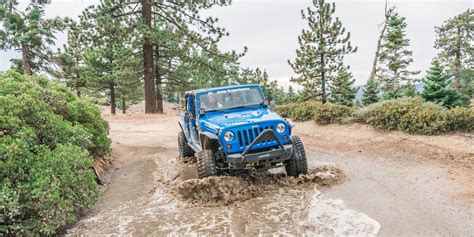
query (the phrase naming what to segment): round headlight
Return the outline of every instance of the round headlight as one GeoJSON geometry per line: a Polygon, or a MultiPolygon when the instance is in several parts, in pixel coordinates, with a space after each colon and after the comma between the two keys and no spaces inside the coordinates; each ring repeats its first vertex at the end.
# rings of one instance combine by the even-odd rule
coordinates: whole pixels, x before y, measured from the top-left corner
{"type": "Polygon", "coordinates": [[[228,131],[224,133],[224,140],[228,142],[231,142],[234,138],[234,133],[232,131],[228,131]]]}
{"type": "Polygon", "coordinates": [[[277,123],[276,130],[278,133],[284,133],[286,129],[286,125],[282,123],[279,123],[278,125],[277,123]]]}

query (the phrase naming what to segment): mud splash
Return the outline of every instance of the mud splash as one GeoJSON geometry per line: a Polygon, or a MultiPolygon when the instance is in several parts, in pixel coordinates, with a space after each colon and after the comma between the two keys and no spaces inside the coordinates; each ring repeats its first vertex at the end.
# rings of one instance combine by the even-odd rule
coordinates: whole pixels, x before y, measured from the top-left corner
{"type": "Polygon", "coordinates": [[[271,191],[278,188],[293,189],[300,189],[315,188],[321,185],[328,186],[343,182],[346,178],[345,174],[339,167],[331,165],[324,165],[309,170],[308,174],[297,177],[291,177],[280,171],[262,174],[256,174],[237,176],[228,176],[210,177],[203,179],[188,179],[184,180],[178,175],[172,177],[164,172],[159,172],[156,176],[158,181],[164,185],[165,190],[184,201],[195,205],[204,206],[209,206],[228,205],[236,202],[248,200],[255,197],[260,196],[266,191],[271,191]]]}
{"type": "Polygon", "coordinates": [[[183,157],[185,158],[179,157],[175,158],[175,160],[173,162],[174,164],[179,165],[192,165],[196,164],[197,161],[195,156],[191,156],[193,157],[183,157]]]}

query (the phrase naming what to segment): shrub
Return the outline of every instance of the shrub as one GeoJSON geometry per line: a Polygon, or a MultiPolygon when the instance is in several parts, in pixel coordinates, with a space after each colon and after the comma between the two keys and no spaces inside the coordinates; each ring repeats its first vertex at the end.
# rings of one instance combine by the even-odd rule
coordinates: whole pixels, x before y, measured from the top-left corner
{"type": "Polygon", "coordinates": [[[411,110],[417,111],[422,101],[410,99],[395,99],[393,100],[389,100],[379,106],[373,106],[373,110],[369,112],[369,117],[367,122],[376,128],[384,130],[398,130],[400,127],[400,122],[403,116],[404,116],[411,110]]]}
{"type": "Polygon", "coordinates": [[[374,103],[358,109],[358,110],[355,111],[354,116],[354,120],[355,122],[364,123],[368,123],[369,120],[372,114],[372,113],[375,109],[380,107],[388,101],[382,101],[380,102],[374,103]]]}
{"type": "Polygon", "coordinates": [[[342,105],[337,105],[329,103],[323,104],[317,101],[308,101],[306,102],[298,103],[294,103],[278,106],[276,110],[280,114],[285,117],[289,117],[295,121],[305,121],[313,119],[318,123],[322,124],[337,123],[341,123],[347,118],[352,116],[354,112],[354,109],[350,107],[342,105]]]}
{"type": "Polygon", "coordinates": [[[108,153],[111,141],[107,137],[108,125],[100,116],[99,110],[88,102],[75,96],[64,86],[41,77],[25,77],[15,72],[8,72],[0,75],[0,213],[0,235],[53,235],[57,228],[75,220],[74,212],[88,207],[96,201],[98,196],[98,189],[92,167],[94,158],[108,153]]]}
{"type": "Polygon", "coordinates": [[[92,134],[92,144],[93,144],[90,148],[91,154],[97,157],[101,157],[107,154],[109,150],[111,143],[110,139],[107,136],[109,128],[108,124],[105,120],[101,119],[99,110],[96,106],[85,100],[76,100],[69,103],[68,107],[69,111],[69,115],[67,119],[73,122],[73,123],[82,125],[88,133],[92,134]]]}
{"type": "Polygon", "coordinates": [[[320,124],[341,123],[346,119],[352,117],[354,112],[354,109],[350,107],[342,105],[339,105],[327,103],[325,104],[319,104],[321,105],[315,107],[315,109],[313,113],[313,118],[316,122],[320,124]]]}
{"type": "Polygon", "coordinates": [[[451,109],[447,109],[438,104],[430,103],[423,103],[420,98],[400,98],[396,99],[383,101],[361,108],[356,111],[350,107],[328,103],[324,104],[315,101],[311,101],[300,103],[295,103],[278,106],[276,109],[282,116],[291,118],[295,121],[305,121],[313,119],[320,124],[339,123],[343,123],[351,120],[357,122],[369,124],[378,129],[387,131],[394,130],[399,130],[414,134],[432,135],[451,131],[470,132],[474,131],[474,109],[470,108],[456,107],[451,109]]]}
{"type": "Polygon", "coordinates": [[[276,107],[276,111],[284,117],[287,117],[292,119],[295,121],[305,121],[309,120],[313,118],[314,106],[316,102],[308,101],[309,102],[293,103],[292,103],[284,105],[280,105],[276,107]]]}
{"type": "Polygon", "coordinates": [[[455,108],[450,109],[446,116],[447,120],[447,125],[450,131],[459,131],[470,132],[474,131],[474,108],[455,107],[455,108]]]}
{"type": "Polygon", "coordinates": [[[398,128],[409,133],[430,135],[445,132],[448,130],[446,116],[446,111],[435,107],[435,106],[428,104],[427,105],[419,104],[418,106],[410,109],[404,116],[400,117],[398,128]]]}
{"type": "Polygon", "coordinates": [[[275,109],[275,111],[279,113],[281,116],[291,118],[289,117],[293,117],[292,116],[291,112],[295,104],[291,103],[291,104],[278,105],[275,109]]]}
{"type": "Polygon", "coordinates": [[[355,113],[356,121],[368,123],[378,129],[385,130],[401,130],[409,133],[416,134],[432,135],[452,131],[472,131],[474,126],[474,110],[469,108],[455,108],[448,110],[439,105],[431,103],[424,103],[418,98],[401,98],[399,99],[389,100],[376,103],[361,109],[355,113]]]}

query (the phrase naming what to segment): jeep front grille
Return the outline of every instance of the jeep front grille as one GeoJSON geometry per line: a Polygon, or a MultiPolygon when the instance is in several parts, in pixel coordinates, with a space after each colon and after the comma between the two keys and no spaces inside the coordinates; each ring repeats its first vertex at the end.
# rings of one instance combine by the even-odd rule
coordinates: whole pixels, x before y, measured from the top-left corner
{"type": "MultiPolygon", "coordinates": [[[[271,126],[259,127],[257,128],[245,129],[237,131],[237,135],[240,147],[247,146],[251,144],[258,135],[266,129],[270,129],[275,130],[273,125],[271,126]]],[[[263,141],[259,144],[266,144],[270,142],[272,142],[268,140],[264,140],[266,141],[263,141]]]]}

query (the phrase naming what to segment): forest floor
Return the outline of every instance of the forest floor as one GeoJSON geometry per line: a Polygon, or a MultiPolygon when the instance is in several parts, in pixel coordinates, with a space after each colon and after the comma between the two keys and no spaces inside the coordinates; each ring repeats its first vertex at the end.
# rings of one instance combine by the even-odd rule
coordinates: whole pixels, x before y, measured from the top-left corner
{"type": "Polygon", "coordinates": [[[101,199],[93,208],[74,225],[64,231],[68,235],[124,234],[138,236],[146,235],[187,234],[211,235],[215,234],[236,235],[280,234],[369,235],[394,236],[447,236],[472,235],[474,231],[474,134],[454,134],[435,136],[414,136],[399,132],[379,132],[362,124],[318,126],[312,122],[297,123],[293,133],[302,136],[312,174],[298,179],[286,178],[279,169],[260,176],[244,177],[221,177],[197,180],[193,160],[177,158],[177,134],[180,130],[177,120],[178,111],[167,103],[165,115],[143,115],[143,104],[131,106],[130,114],[111,116],[104,109],[104,116],[109,122],[112,141],[112,165],[103,177],[104,183],[101,199]]]}

